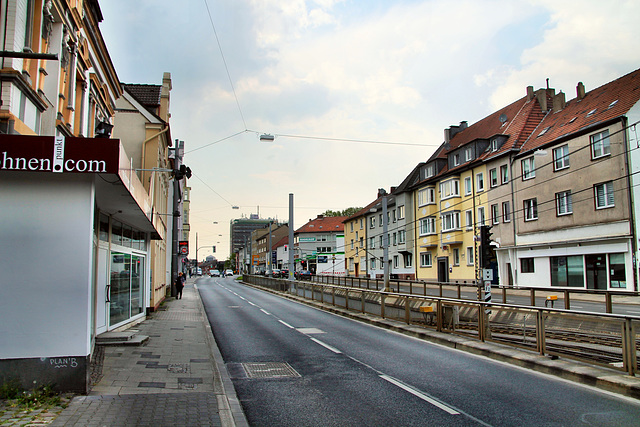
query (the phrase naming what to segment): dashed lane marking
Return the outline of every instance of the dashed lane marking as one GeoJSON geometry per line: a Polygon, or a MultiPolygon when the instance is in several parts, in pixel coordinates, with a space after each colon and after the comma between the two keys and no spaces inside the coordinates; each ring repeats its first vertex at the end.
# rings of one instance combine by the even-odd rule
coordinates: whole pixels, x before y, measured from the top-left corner
{"type": "Polygon", "coordinates": [[[310,339],[320,345],[333,352],[337,354],[341,354],[342,352],[334,347],[331,346],[315,338],[310,337],[310,339]]]}
{"type": "Polygon", "coordinates": [[[383,374],[379,377],[416,396],[421,399],[427,402],[452,415],[458,415],[461,413],[447,405],[408,385],[392,377],[383,374]]]}

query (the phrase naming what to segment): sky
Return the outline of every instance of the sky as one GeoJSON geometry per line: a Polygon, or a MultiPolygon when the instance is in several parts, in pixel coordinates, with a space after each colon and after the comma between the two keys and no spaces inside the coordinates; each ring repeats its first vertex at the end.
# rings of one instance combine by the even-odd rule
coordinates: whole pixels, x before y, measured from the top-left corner
{"type": "Polygon", "coordinates": [[[316,0],[100,0],[104,21],[99,25],[120,82],[161,85],[164,72],[171,72],[171,137],[185,142],[184,163],[191,168],[190,251],[193,257],[197,234],[200,260],[210,254],[221,260],[229,256],[229,221],[252,214],[287,222],[289,194],[294,193],[294,225],[296,229],[325,211],[365,206],[376,198],[378,189],[399,185],[419,162],[426,161],[442,142],[444,129],[465,120],[470,125],[525,95],[527,85],[536,89],[549,86],[565,93],[567,100],[575,98],[577,82],[584,82],[587,92],[640,67],[639,1],[615,0],[316,0]],[[261,133],[275,136],[272,142],[259,141],[261,133]]]}

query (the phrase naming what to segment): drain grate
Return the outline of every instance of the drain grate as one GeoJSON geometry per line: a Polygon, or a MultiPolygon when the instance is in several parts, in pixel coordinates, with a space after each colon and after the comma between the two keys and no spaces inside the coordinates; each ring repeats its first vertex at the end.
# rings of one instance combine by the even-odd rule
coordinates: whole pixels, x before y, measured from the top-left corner
{"type": "Polygon", "coordinates": [[[249,378],[274,378],[301,377],[288,363],[280,362],[263,362],[261,363],[244,363],[242,364],[249,378]]]}

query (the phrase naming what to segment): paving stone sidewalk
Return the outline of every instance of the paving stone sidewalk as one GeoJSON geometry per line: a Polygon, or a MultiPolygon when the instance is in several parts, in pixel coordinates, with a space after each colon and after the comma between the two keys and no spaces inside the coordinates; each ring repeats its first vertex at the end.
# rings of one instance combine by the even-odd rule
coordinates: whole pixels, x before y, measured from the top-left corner
{"type": "Polygon", "coordinates": [[[246,422],[229,381],[225,381],[226,371],[222,371],[222,361],[214,341],[193,278],[185,286],[182,299],[169,298],[158,312],[152,314],[143,322],[129,329],[150,337],[144,346],[105,346],[101,377],[88,396],[80,396],[73,399],[70,404],[49,426],[55,427],[66,426],[227,426],[244,425],[246,422]]]}

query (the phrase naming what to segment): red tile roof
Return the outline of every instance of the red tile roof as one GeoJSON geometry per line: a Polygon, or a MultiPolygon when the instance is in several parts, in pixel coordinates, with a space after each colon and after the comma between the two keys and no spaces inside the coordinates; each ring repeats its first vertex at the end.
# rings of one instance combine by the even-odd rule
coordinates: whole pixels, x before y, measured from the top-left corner
{"type": "Polygon", "coordinates": [[[560,139],[567,135],[582,131],[625,115],[640,99],[640,69],[628,74],[589,92],[580,101],[577,97],[567,102],[564,108],[557,112],[550,112],[539,125],[537,130],[532,134],[522,147],[521,151],[530,151],[560,139]],[[541,135],[546,128],[547,130],[541,135]]]}
{"type": "Polygon", "coordinates": [[[316,219],[311,220],[307,223],[294,232],[299,233],[311,233],[334,232],[344,232],[344,226],[343,221],[347,218],[346,216],[326,217],[319,215],[316,219]]]}

